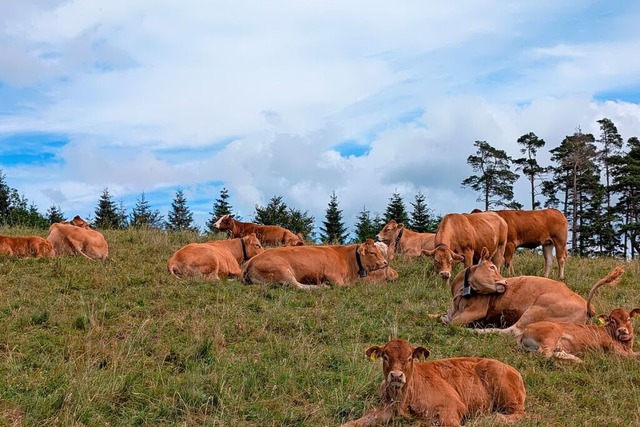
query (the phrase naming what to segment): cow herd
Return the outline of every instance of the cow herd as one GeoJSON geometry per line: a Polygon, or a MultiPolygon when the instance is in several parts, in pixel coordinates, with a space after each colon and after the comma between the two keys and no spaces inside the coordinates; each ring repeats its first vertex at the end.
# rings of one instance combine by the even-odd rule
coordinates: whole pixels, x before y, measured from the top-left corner
{"type": "MultiPolygon", "coordinates": [[[[451,306],[440,318],[444,324],[468,327],[476,333],[496,332],[515,336],[517,345],[526,351],[577,362],[589,350],[600,349],[625,357],[640,357],[633,349],[634,336],[632,319],[640,313],[640,308],[617,308],[609,314],[596,317],[599,324],[590,324],[595,314],[591,302],[599,287],[617,284],[624,270],[619,266],[594,285],[586,299],[574,292],[563,282],[550,279],[555,249],[559,278],[563,279],[567,253],[568,220],[555,208],[530,211],[503,210],[490,212],[452,213],[445,215],[435,233],[418,233],[391,219],[373,239],[348,245],[305,245],[303,237],[281,227],[242,222],[224,214],[213,226],[228,233],[229,239],[187,244],[175,252],[167,262],[167,272],[176,277],[199,276],[209,280],[236,278],[247,284],[280,284],[306,290],[338,285],[396,280],[399,275],[390,265],[396,254],[415,259],[431,257],[436,273],[451,289],[451,306]],[[513,276],[513,257],[517,247],[534,248],[542,245],[544,276],[513,276]],[[453,277],[453,267],[464,262],[464,269],[453,277]],[[500,275],[503,264],[508,277],[500,275]]],[[[523,417],[526,392],[522,377],[516,369],[497,360],[477,357],[461,357],[428,361],[429,350],[400,339],[393,339],[384,345],[370,347],[365,354],[372,358],[381,358],[384,378],[380,391],[380,406],[368,411],[359,419],[348,422],[343,426],[365,426],[384,425],[397,415],[435,425],[458,425],[470,416],[491,413],[498,422],[513,422],[523,417]]],[[[71,221],[52,224],[46,239],[38,236],[12,237],[0,235],[0,254],[23,257],[28,256],[81,255],[88,258],[104,260],[108,255],[108,245],[101,233],[90,228],[87,222],[77,216],[71,221]]]]}

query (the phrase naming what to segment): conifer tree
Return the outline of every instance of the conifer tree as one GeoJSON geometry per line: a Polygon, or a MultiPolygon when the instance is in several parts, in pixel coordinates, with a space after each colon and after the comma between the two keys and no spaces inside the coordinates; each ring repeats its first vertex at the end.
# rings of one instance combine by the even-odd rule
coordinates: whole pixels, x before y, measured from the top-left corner
{"type": "Polygon", "coordinates": [[[382,227],[376,228],[370,213],[364,206],[363,209],[358,215],[356,219],[355,229],[354,233],[355,235],[354,242],[363,242],[368,238],[375,239],[376,235],[382,227]]]}
{"type": "Polygon", "coordinates": [[[394,192],[390,198],[384,216],[384,222],[383,226],[391,220],[408,225],[409,219],[403,200],[401,196],[398,192],[394,192]]]}
{"type": "Polygon", "coordinates": [[[190,231],[197,232],[198,228],[193,223],[193,215],[188,206],[187,205],[187,201],[182,190],[178,189],[172,202],[171,209],[168,213],[165,225],[166,229],[170,231],[190,231]]]}
{"type": "Polygon", "coordinates": [[[320,229],[322,233],[321,238],[322,242],[326,244],[344,244],[348,235],[347,229],[342,219],[342,211],[338,207],[338,203],[337,196],[334,191],[331,196],[328,206],[326,210],[325,220],[323,221],[323,225],[320,229]]]}
{"type": "Polygon", "coordinates": [[[255,206],[254,222],[265,225],[277,225],[288,229],[293,232],[302,234],[305,239],[314,240],[313,231],[314,217],[310,216],[307,211],[303,212],[297,209],[289,208],[284,202],[282,196],[273,196],[267,205],[263,207],[258,205],[255,206]]]}
{"type": "Polygon", "coordinates": [[[228,201],[229,197],[229,193],[226,188],[222,188],[220,195],[215,201],[212,212],[210,212],[210,219],[206,222],[207,232],[217,232],[218,230],[213,226],[218,219],[224,215],[232,213],[232,208],[228,201]]]}
{"type": "Polygon", "coordinates": [[[98,205],[95,210],[95,217],[93,225],[97,228],[106,229],[115,229],[122,228],[121,220],[121,216],[118,208],[107,188],[105,188],[102,193],[98,202],[98,205]]]}
{"type": "Polygon", "coordinates": [[[627,142],[628,152],[623,155],[612,156],[611,161],[611,173],[613,184],[613,190],[617,192],[620,196],[615,208],[622,214],[624,221],[620,228],[624,235],[624,242],[623,246],[625,258],[627,255],[627,247],[630,242],[630,257],[634,259],[636,253],[640,253],[640,140],[636,137],[630,137],[627,142]]]}
{"type": "MultiPolygon", "coordinates": [[[[411,202],[413,209],[411,213],[411,219],[409,223],[409,228],[414,231],[422,233],[427,232],[435,232],[434,223],[434,216],[432,210],[427,207],[426,198],[420,191],[415,196],[414,202],[411,202]]],[[[435,226],[437,229],[437,224],[435,226]]]]}
{"type": "Polygon", "coordinates": [[[140,198],[138,198],[129,218],[129,226],[135,228],[155,228],[157,229],[162,228],[163,222],[163,215],[161,215],[159,210],[153,210],[150,205],[149,201],[145,197],[145,193],[142,191],[140,198]]]}
{"type": "Polygon", "coordinates": [[[62,222],[66,220],[64,214],[61,210],[59,206],[55,205],[51,205],[45,214],[49,224],[57,223],[58,222],[62,222]]]}
{"type": "Polygon", "coordinates": [[[525,157],[515,159],[514,162],[517,166],[517,170],[521,170],[530,182],[531,207],[532,211],[541,205],[536,199],[536,181],[540,180],[542,176],[547,170],[547,168],[540,166],[537,161],[536,157],[538,149],[544,147],[545,141],[537,136],[532,131],[518,138],[517,143],[524,147],[519,150],[525,157]]]}

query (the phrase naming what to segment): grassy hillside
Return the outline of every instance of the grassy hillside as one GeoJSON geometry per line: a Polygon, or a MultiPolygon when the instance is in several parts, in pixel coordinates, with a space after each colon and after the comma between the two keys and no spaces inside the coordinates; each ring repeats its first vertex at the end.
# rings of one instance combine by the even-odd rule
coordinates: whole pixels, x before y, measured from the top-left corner
{"type": "MultiPolygon", "coordinates": [[[[449,292],[432,273],[430,261],[393,260],[402,279],[391,284],[360,285],[306,292],[280,287],[245,286],[239,281],[206,282],[198,279],[178,280],[166,273],[166,261],[177,248],[198,238],[192,235],[170,235],[148,231],[106,231],[111,253],[106,263],[75,257],[37,260],[0,258],[0,425],[125,426],[331,426],[356,417],[376,403],[376,390],[382,378],[381,360],[370,362],[363,353],[371,344],[383,344],[393,335],[430,348],[433,358],[471,355],[497,358],[519,368],[527,387],[527,418],[518,426],[563,426],[640,425],[640,360],[624,360],[603,354],[590,355],[583,364],[549,360],[517,351],[513,337],[479,336],[460,328],[447,328],[430,315],[444,313],[450,301],[449,292]]],[[[640,305],[639,266],[635,263],[624,263],[627,270],[618,288],[602,288],[595,302],[599,312],[606,312],[620,305],[628,309],[640,305]]],[[[591,285],[622,261],[610,259],[569,259],[566,268],[567,284],[584,297],[591,285]]],[[[526,252],[515,256],[517,274],[541,274],[543,258],[526,252]]],[[[39,234],[31,230],[3,229],[0,234],[39,234]]],[[[467,425],[489,426],[492,420],[478,417],[467,425]]],[[[393,425],[412,425],[400,420],[393,425]]]]}

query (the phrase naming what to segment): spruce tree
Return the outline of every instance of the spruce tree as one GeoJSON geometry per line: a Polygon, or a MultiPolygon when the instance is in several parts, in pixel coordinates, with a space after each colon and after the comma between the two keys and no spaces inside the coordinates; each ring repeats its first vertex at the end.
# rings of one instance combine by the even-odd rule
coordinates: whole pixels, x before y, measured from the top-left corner
{"type": "Polygon", "coordinates": [[[190,231],[197,232],[198,228],[193,225],[193,215],[187,205],[187,201],[182,190],[178,189],[172,202],[171,209],[168,213],[167,217],[167,221],[165,224],[166,229],[172,231],[190,231]]]}
{"type": "Polygon", "coordinates": [[[537,136],[532,131],[518,138],[517,143],[523,146],[519,151],[526,156],[514,160],[514,162],[517,166],[516,170],[521,170],[530,182],[531,207],[532,211],[541,205],[536,199],[536,181],[539,181],[547,170],[548,169],[539,165],[536,158],[537,150],[545,146],[545,141],[537,136]]]}
{"type": "Polygon", "coordinates": [[[301,234],[305,240],[310,240],[315,241],[315,236],[313,230],[315,219],[314,217],[309,215],[307,210],[303,212],[294,208],[288,208],[286,222],[284,227],[296,234],[301,234]]]}
{"type": "Polygon", "coordinates": [[[61,210],[59,206],[55,205],[51,205],[45,214],[49,224],[57,223],[58,222],[62,222],[66,220],[64,214],[61,210]]]}
{"type": "Polygon", "coordinates": [[[613,188],[620,196],[615,208],[623,216],[624,221],[620,228],[624,235],[624,242],[623,246],[625,258],[627,255],[627,247],[630,242],[630,256],[633,260],[640,251],[640,140],[636,137],[630,137],[627,142],[628,152],[623,155],[619,155],[611,157],[612,167],[611,172],[612,176],[613,188]]]}
{"type": "Polygon", "coordinates": [[[392,219],[399,223],[402,223],[406,225],[409,223],[409,219],[403,200],[401,196],[398,192],[394,192],[390,198],[384,216],[384,224],[388,223],[392,219]]]}
{"type": "Polygon", "coordinates": [[[277,225],[286,228],[289,219],[288,216],[288,207],[283,201],[281,196],[273,196],[265,207],[262,207],[256,204],[255,208],[254,223],[265,225],[277,225]]]}
{"type": "Polygon", "coordinates": [[[215,201],[212,212],[210,212],[211,217],[206,223],[207,231],[212,233],[218,231],[214,226],[215,222],[224,215],[232,213],[232,208],[228,201],[229,195],[227,188],[223,188],[220,193],[220,196],[215,201]]]}
{"type": "Polygon", "coordinates": [[[121,228],[121,217],[117,206],[107,188],[105,188],[102,193],[98,202],[98,205],[95,210],[95,218],[93,224],[96,228],[107,229],[116,229],[121,228]]]}
{"type": "Polygon", "coordinates": [[[422,233],[427,232],[435,232],[432,210],[427,207],[426,198],[420,191],[415,196],[414,202],[411,202],[413,209],[411,213],[411,219],[409,223],[409,228],[414,231],[422,233]]]}
{"type": "Polygon", "coordinates": [[[145,197],[145,193],[142,191],[140,198],[138,198],[129,218],[129,226],[135,228],[155,228],[157,229],[162,228],[163,222],[163,215],[161,215],[159,210],[153,210],[150,205],[149,201],[145,197]]]}
{"type": "Polygon", "coordinates": [[[376,234],[380,231],[381,227],[380,228],[376,228],[369,212],[364,206],[363,209],[358,215],[356,219],[355,229],[354,233],[355,235],[354,242],[363,242],[368,238],[375,239],[376,234]]]}
{"type": "Polygon", "coordinates": [[[344,244],[348,235],[347,229],[342,219],[342,211],[338,207],[337,195],[333,191],[328,206],[325,212],[325,219],[323,222],[323,227],[319,227],[322,233],[321,238],[322,242],[326,244],[344,244]]]}

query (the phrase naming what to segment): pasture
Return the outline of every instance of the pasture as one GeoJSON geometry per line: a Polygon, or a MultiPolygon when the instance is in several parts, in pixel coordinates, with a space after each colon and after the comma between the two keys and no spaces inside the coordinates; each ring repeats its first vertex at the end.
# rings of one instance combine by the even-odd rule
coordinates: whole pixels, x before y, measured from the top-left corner
{"type": "MultiPolygon", "coordinates": [[[[520,370],[527,388],[526,417],[518,426],[571,426],[640,425],[640,360],[624,360],[600,352],[586,356],[583,364],[546,359],[517,350],[514,338],[494,335],[480,336],[461,328],[447,328],[430,315],[445,313],[450,301],[450,292],[432,272],[432,260],[409,261],[397,257],[392,264],[400,274],[400,280],[386,284],[365,284],[306,292],[278,286],[248,286],[233,280],[212,283],[197,279],[177,280],[166,271],[166,260],[185,243],[207,240],[201,236],[144,230],[104,231],[109,247],[109,258],[102,263],[77,256],[40,260],[0,258],[0,426],[333,426],[358,417],[377,402],[377,390],[382,378],[381,360],[369,361],[363,353],[371,344],[384,344],[392,335],[429,348],[433,357],[478,356],[497,358],[520,370]]],[[[566,283],[584,297],[592,285],[618,264],[624,264],[626,272],[617,288],[602,288],[594,302],[599,314],[620,306],[630,309],[640,305],[640,269],[637,262],[569,257],[566,268],[566,283]]],[[[542,274],[543,258],[527,251],[517,253],[514,260],[516,274],[542,274]]],[[[45,234],[36,230],[2,229],[0,235],[45,234]]],[[[467,426],[493,426],[491,418],[473,418],[467,426]]],[[[398,419],[393,425],[412,425],[398,419]]]]}

